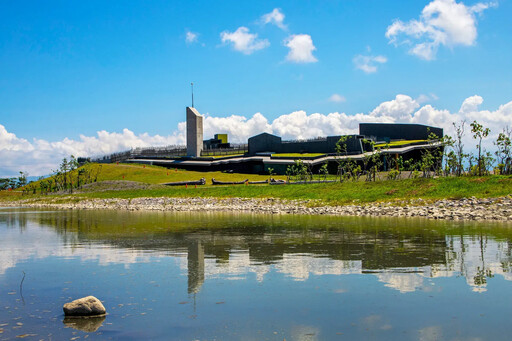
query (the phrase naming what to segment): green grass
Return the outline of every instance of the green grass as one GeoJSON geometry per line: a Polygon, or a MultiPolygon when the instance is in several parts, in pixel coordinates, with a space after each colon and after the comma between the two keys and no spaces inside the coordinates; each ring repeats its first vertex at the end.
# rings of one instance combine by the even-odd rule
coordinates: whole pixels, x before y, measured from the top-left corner
{"type": "Polygon", "coordinates": [[[297,199],[318,199],[328,204],[343,204],[355,202],[363,203],[367,202],[407,200],[421,198],[429,200],[449,198],[454,199],[473,196],[481,198],[488,197],[498,197],[512,194],[512,177],[494,176],[477,178],[470,177],[456,178],[422,179],[408,179],[397,181],[389,180],[373,182],[355,182],[297,185],[253,185],[223,186],[219,187],[213,186],[184,187],[156,188],[145,190],[111,191],[83,194],[89,198],[109,198],[113,197],[130,198],[146,196],[151,197],[167,196],[172,197],[218,197],[223,198],[232,197],[297,199]]]}
{"type": "Polygon", "coordinates": [[[403,146],[411,144],[424,142],[428,142],[428,140],[407,140],[403,141],[395,141],[388,143],[388,144],[385,143],[377,144],[373,147],[380,148],[385,148],[387,144],[388,145],[390,147],[396,147],[403,146]]]}
{"type": "Polygon", "coordinates": [[[311,158],[318,157],[326,155],[325,153],[276,153],[271,155],[273,156],[271,157],[281,157],[300,158],[311,158]]]}
{"type": "MultiPolygon", "coordinates": [[[[193,180],[198,180],[204,177],[207,181],[207,186],[211,185],[211,177],[221,181],[241,181],[247,179],[254,181],[269,179],[269,175],[248,174],[213,172],[198,172],[172,168],[170,169],[164,167],[147,165],[133,164],[121,164],[89,164],[87,166],[92,174],[98,173],[97,182],[115,180],[121,180],[141,182],[149,184],[160,184],[170,182],[188,181],[193,180]]],[[[285,179],[285,176],[274,176],[274,178],[285,179]]],[[[72,176],[76,179],[76,169],[72,176]]],[[[38,186],[36,181],[34,185],[38,186]]]]}
{"type": "Polygon", "coordinates": [[[229,158],[234,157],[241,157],[245,155],[243,154],[231,154],[227,155],[219,155],[205,156],[202,157],[210,157],[215,159],[220,158],[231,157],[229,158]]]}
{"type": "MultiPolygon", "coordinates": [[[[92,192],[74,194],[74,198],[78,199],[95,198],[125,198],[148,197],[215,197],[220,198],[235,197],[258,198],[301,199],[317,199],[316,205],[323,203],[332,204],[360,203],[410,200],[420,198],[431,200],[448,198],[455,199],[474,196],[479,198],[504,196],[512,194],[512,176],[505,176],[428,178],[396,180],[386,180],[374,182],[366,182],[362,181],[354,182],[296,185],[245,185],[211,186],[211,177],[221,181],[239,181],[247,179],[254,181],[267,179],[269,175],[262,175],[213,172],[199,172],[171,169],[155,166],[128,164],[103,164],[98,177],[98,183],[92,192]],[[102,184],[101,181],[124,180],[152,185],[147,188],[141,188],[110,190],[108,183],[102,184]],[[206,177],[208,185],[204,186],[173,187],[158,185],[167,182],[196,180],[206,177]]],[[[20,192],[1,191],[0,196],[0,201],[9,201],[28,198],[55,198],[55,196],[45,196],[37,195],[21,196],[20,192]]],[[[88,165],[94,173],[101,165],[97,164],[88,165]]],[[[274,177],[284,179],[284,175],[274,177]]]]}

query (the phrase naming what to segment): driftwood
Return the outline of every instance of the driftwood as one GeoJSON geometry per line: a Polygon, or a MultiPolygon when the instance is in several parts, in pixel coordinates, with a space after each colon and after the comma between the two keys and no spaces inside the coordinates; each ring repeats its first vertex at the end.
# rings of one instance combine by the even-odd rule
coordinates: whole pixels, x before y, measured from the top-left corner
{"type": "Polygon", "coordinates": [[[212,178],[212,185],[231,185],[244,184],[249,181],[248,180],[248,179],[242,181],[234,182],[227,182],[215,180],[216,179],[212,178]]]}
{"type": "Polygon", "coordinates": [[[282,180],[278,180],[274,182],[269,183],[272,185],[281,185],[286,184],[290,185],[299,184],[309,184],[328,183],[333,183],[337,181],[335,180],[323,180],[305,181],[287,182],[282,180]]]}
{"type": "Polygon", "coordinates": [[[176,186],[195,185],[205,185],[206,183],[206,182],[205,178],[201,178],[200,180],[194,181],[187,181],[175,182],[163,183],[163,185],[172,186],[176,186]]]}
{"type": "Polygon", "coordinates": [[[264,180],[262,181],[250,181],[247,183],[252,184],[268,184],[269,181],[268,180],[264,180]]]}

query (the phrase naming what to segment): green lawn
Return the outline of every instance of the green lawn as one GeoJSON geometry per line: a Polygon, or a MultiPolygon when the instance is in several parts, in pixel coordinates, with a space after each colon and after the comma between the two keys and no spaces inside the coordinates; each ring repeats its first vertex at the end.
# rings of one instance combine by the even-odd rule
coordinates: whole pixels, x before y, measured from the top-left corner
{"type": "Polygon", "coordinates": [[[232,197],[265,198],[271,197],[285,199],[319,199],[329,204],[343,204],[355,202],[395,201],[421,198],[426,199],[441,199],[445,198],[456,199],[475,196],[480,198],[489,197],[498,197],[512,194],[512,177],[494,176],[476,178],[472,177],[454,178],[422,179],[387,180],[374,182],[354,182],[296,185],[256,185],[218,186],[178,187],[154,188],[147,190],[109,191],[105,192],[84,194],[85,197],[103,198],[118,197],[123,198],[167,196],[174,197],[232,197]]]}
{"type": "MultiPolygon", "coordinates": [[[[75,194],[76,199],[85,198],[113,198],[158,197],[162,196],[175,197],[217,197],[224,198],[229,197],[303,199],[318,199],[327,204],[343,204],[355,202],[397,201],[421,198],[429,200],[447,198],[480,197],[498,197],[512,194],[512,176],[505,176],[429,178],[394,180],[385,180],[374,182],[359,181],[355,182],[313,184],[299,185],[245,185],[211,186],[211,177],[223,181],[241,181],[247,179],[254,181],[267,179],[269,175],[262,175],[213,172],[199,172],[171,169],[155,166],[128,164],[90,164],[92,172],[102,169],[98,175],[98,182],[91,192],[75,194]],[[131,189],[110,190],[109,183],[100,183],[104,181],[114,181],[123,180],[152,185],[146,188],[139,188],[135,186],[131,189]],[[207,178],[207,185],[203,186],[173,187],[158,185],[167,182],[197,180],[203,177],[207,178]]],[[[0,200],[12,200],[31,197],[34,195],[22,196],[20,192],[1,191],[0,200]]],[[[274,178],[286,179],[283,175],[274,178]]]]}
{"type": "Polygon", "coordinates": [[[230,158],[235,157],[241,157],[245,155],[243,154],[231,154],[229,155],[219,155],[205,156],[202,157],[210,157],[215,159],[219,158],[223,158],[230,157],[230,158]]]}
{"type": "MultiPolygon", "coordinates": [[[[150,184],[157,184],[182,181],[198,180],[204,177],[207,181],[207,185],[211,185],[211,177],[221,181],[241,181],[247,179],[254,181],[269,179],[269,175],[248,174],[213,172],[198,172],[172,168],[170,169],[164,167],[147,165],[133,164],[120,164],[90,164],[84,167],[89,167],[90,171],[94,174],[99,171],[97,181],[99,182],[109,180],[120,180],[135,181],[150,184]]],[[[285,179],[285,176],[272,176],[275,178],[285,179]]]]}
{"type": "Polygon", "coordinates": [[[377,144],[373,147],[378,148],[385,148],[387,144],[388,145],[390,147],[398,147],[416,143],[427,142],[429,141],[427,140],[406,140],[404,141],[395,141],[388,143],[388,144],[385,143],[377,144]]]}
{"type": "Polygon", "coordinates": [[[271,155],[273,156],[271,157],[276,157],[303,158],[313,158],[327,155],[324,153],[276,153],[271,155]]]}

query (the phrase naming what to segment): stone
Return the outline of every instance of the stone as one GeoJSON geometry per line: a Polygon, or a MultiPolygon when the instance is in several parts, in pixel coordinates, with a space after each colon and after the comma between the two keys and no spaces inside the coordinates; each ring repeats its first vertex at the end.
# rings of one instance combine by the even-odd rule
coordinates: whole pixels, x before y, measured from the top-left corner
{"type": "Polygon", "coordinates": [[[97,298],[93,296],[88,296],[73,301],[68,303],[64,304],[63,308],[65,316],[93,316],[104,315],[106,312],[105,308],[101,302],[97,298]]]}

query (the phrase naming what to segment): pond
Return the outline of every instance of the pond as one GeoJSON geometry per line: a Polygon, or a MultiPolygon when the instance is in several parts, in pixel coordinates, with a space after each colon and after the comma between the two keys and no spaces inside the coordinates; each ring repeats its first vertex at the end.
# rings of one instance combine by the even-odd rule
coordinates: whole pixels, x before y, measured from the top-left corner
{"type": "Polygon", "coordinates": [[[510,336],[508,323],[512,312],[512,226],[502,223],[449,222],[414,219],[239,214],[100,211],[51,211],[17,208],[2,208],[0,212],[0,340],[21,337],[39,340],[125,339],[182,340],[437,340],[441,339],[488,340],[507,340],[510,336]],[[62,304],[87,295],[94,295],[103,301],[108,313],[106,317],[83,320],[68,320],[63,317],[62,304]]]}

